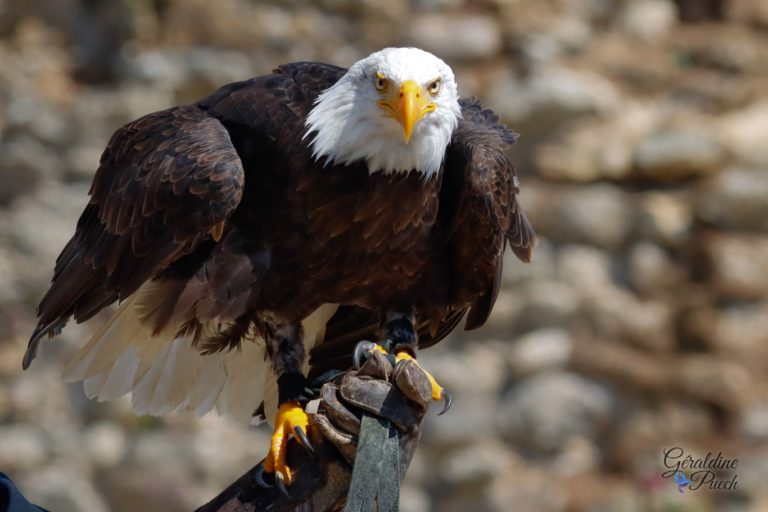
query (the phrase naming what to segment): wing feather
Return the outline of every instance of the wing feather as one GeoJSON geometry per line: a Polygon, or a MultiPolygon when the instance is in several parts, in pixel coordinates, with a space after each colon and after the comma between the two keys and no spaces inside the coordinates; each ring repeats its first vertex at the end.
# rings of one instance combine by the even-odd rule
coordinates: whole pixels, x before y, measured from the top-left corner
{"type": "Polygon", "coordinates": [[[452,194],[455,207],[450,234],[461,276],[461,287],[477,294],[469,309],[465,329],[473,329],[483,325],[489,316],[499,292],[502,272],[504,246],[508,242],[515,255],[523,261],[529,261],[535,242],[535,234],[518,201],[519,182],[514,169],[504,153],[518,136],[501,123],[499,117],[492,110],[484,108],[476,99],[461,100],[462,119],[454,133],[446,162],[446,173],[454,176],[446,176],[447,183],[454,183],[458,190],[452,194]]]}
{"type": "Polygon", "coordinates": [[[173,108],[147,115],[119,129],[112,137],[102,157],[90,191],[91,200],[79,220],[75,234],[57,259],[51,286],[38,307],[39,322],[25,357],[24,366],[28,366],[35,354],[39,339],[63,325],[71,315],[79,322],[87,320],[105,306],[136,291],[142,284],[197,247],[205,240],[222,236],[222,224],[236,209],[242,197],[244,178],[242,163],[223,124],[200,107],[192,105],[173,108]]]}

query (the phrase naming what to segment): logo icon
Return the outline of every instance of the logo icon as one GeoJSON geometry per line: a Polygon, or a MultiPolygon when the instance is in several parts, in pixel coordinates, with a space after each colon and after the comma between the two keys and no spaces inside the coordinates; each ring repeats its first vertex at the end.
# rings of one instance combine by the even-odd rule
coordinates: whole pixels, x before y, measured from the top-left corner
{"type": "Polygon", "coordinates": [[[684,493],[684,488],[690,484],[690,480],[688,480],[683,472],[679,471],[675,471],[674,476],[674,481],[678,486],[678,490],[680,493],[684,493]]]}

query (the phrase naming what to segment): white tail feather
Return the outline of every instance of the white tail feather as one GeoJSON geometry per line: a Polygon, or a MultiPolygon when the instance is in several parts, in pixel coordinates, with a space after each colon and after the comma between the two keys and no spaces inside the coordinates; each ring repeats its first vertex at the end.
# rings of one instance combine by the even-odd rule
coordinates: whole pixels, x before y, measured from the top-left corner
{"type": "Polygon", "coordinates": [[[116,399],[131,391],[131,386],[141,365],[141,362],[130,344],[118,358],[110,370],[106,370],[102,372],[107,374],[106,379],[101,386],[98,396],[98,401],[106,401],[116,399]]]}
{"type": "MultiPolygon", "coordinates": [[[[116,312],[72,359],[65,369],[65,380],[70,381],[84,381],[86,396],[102,401],[113,400],[131,392],[133,408],[137,414],[163,415],[175,411],[189,411],[201,416],[215,407],[221,414],[228,414],[245,423],[249,423],[254,412],[263,401],[267,418],[271,420],[277,412],[277,391],[276,380],[265,355],[264,340],[250,335],[239,349],[204,356],[194,347],[190,337],[174,337],[179,327],[173,324],[154,336],[150,329],[141,323],[139,306],[135,298],[149,291],[141,290],[123,303],[116,312]]],[[[337,309],[336,305],[324,305],[303,321],[306,351],[323,338],[325,325],[337,309]]],[[[307,370],[306,360],[303,370],[307,370]]]]}

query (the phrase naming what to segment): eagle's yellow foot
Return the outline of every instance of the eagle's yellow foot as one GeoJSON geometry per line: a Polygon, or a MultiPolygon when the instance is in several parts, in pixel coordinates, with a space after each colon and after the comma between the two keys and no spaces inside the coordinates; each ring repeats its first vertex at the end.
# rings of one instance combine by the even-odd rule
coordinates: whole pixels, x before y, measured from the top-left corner
{"type": "MultiPolygon", "coordinates": [[[[434,377],[426,370],[421,366],[417,359],[410,354],[407,350],[399,350],[395,356],[395,362],[406,360],[412,360],[425,374],[430,382],[432,398],[436,401],[445,400],[444,407],[438,415],[441,415],[448,411],[452,402],[452,398],[445,388],[439,385],[434,377]]],[[[384,348],[380,345],[369,341],[362,341],[357,344],[353,356],[355,368],[360,368],[363,354],[369,352],[376,350],[386,355],[388,354],[384,348]]]]}
{"type": "Polygon", "coordinates": [[[290,485],[293,481],[293,475],[286,463],[287,444],[291,435],[295,438],[311,453],[315,453],[306,435],[309,424],[309,418],[297,400],[284,403],[279,406],[271,441],[270,451],[263,463],[264,473],[274,473],[276,485],[284,494],[288,495],[284,485],[290,485]]]}
{"type": "Polygon", "coordinates": [[[395,357],[396,361],[411,360],[422,370],[427,377],[431,386],[432,392],[432,399],[436,401],[445,400],[445,404],[439,415],[441,415],[448,411],[452,402],[451,396],[436,380],[418,361],[418,360],[405,350],[401,350],[396,353],[395,357]]]}

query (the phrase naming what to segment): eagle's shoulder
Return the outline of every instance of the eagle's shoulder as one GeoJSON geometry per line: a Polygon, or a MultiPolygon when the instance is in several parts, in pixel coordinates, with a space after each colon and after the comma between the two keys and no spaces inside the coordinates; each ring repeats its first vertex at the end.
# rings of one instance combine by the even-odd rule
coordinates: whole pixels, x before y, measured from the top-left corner
{"type": "Polygon", "coordinates": [[[452,144],[468,146],[475,145],[483,145],[503,152],[518,139],[518,134],[512,131],[501,122],[499,115],[492,110],[483,106],[477,98],[471,97],[459,99],[462,117],[452,137],[452,144]]]}
{"type": "Polygon", "coordinates": [[[297,124],[303,126],[304,119],[313,106],[315,100],[320,93],[334,84],[345,73],[346,69],[328,64],[313,62],[296,62],[281,65],[270,74],[260,76],[223,86],[198,102],[198,106],[226,124],[235,124],[249,127],[269,133],[273,131],[297,124]]]}
{"type": "Polygon", "coordinates": [[[334,84],[346,73],[347,69],[330,64],[317,62],[294,62],[292,63],[282,64],[273,70],[273,74],[286,77],[303,91],[315,96],[321,92],[334,84]]]}

